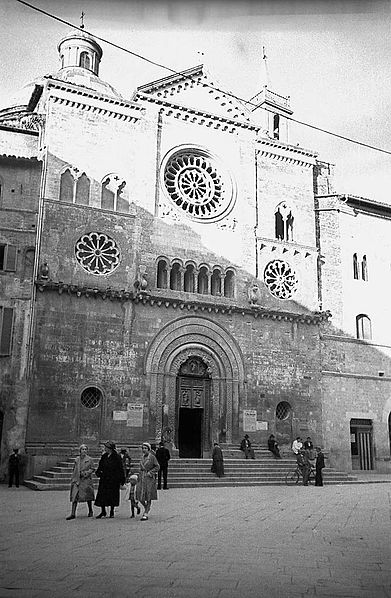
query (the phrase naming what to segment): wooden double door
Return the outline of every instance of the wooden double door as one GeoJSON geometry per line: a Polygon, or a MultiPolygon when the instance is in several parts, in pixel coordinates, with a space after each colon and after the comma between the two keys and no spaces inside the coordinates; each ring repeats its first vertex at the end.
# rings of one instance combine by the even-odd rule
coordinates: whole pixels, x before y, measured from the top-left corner
{"type": "Polygon", "coordinates": [[[205,369],[198,367],[197,372],[201,373],[197,375],[179,375],[177,381],[177,444],[179,451],[179,457],[186,458],[202,458],[204,448],[209,448],[209,411],[210,379],[203,375],[205,369]]]}

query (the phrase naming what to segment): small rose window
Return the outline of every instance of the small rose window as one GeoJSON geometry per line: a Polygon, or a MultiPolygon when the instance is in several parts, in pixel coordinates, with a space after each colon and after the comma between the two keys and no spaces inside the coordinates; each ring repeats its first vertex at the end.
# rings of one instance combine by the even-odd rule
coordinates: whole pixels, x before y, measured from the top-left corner
{"type": "Polygon", "coordinates": [[[105,234],[96,232],[83,235],[77,242],[75,248],[75,252],[76,258],[81,266],[89,273],[97,275],[101,275],[111,273],[118,266],[120,259],[120,251],[114,240],[105,234]]]}
{"type": "Polygon", "coordinates": [[[275,297],[282,299],[288,299],[295,293],[298,283],[295,272],[291,266],[286,262],[282,260],[274,260],[267,265],[264,271],[264,282],[270,293],[275,297]]]}

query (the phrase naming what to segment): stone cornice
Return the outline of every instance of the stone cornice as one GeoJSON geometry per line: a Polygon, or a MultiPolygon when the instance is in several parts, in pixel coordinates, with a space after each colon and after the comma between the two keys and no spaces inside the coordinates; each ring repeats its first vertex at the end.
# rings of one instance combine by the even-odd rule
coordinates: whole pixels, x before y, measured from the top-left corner
{"type": "Polygon", "coordinates": [[[257,305],[249,306],[229,305],[206,299],[193,301],[159,295],[155,295],[151,292],[145,291],[140,292],[114,289],[110,287],[104,289],[97,286],[90,287],[72,284],[67,284],[60,281],[37,279],[35,283],[39,291],[55,291],[61,294],[65,293],[79,297],[83,296],[89,298],[125,302],[130,301],[152,306],[185,310],[194,313],[204,312],[209,313],[236,314],[244,316],[253,315],[254,318],[263,318],[284,321],[294,321],[307,324],[318,324],[329,319],[331,315],[330,311],[322,312],[315,312],[304,314],[268,309],[257,305]]]}
{"type": "Polygon", "coordinates": [[[282,249],[283,253],[287,252],[297,254],[305,252],[306,257],[313,254],[318,254],[319,251],[317,247],[313,246],[309,246],[297,243],[293,241],[282,241],[278,239],[273,239],[257,235],[256,238],[260,242],[259,249],[261,250],[266,247],[274,249],[282,249]]]}
{"type": "Polygon", "coordinates": [[[50,96],[53,101],[85,109],[89,111],[106,114],[113,117],[134,122],[140,119],[143,115],[145,108],[134,102],[128,101],[113,97],[107,96],[98,92],[72,84],[58,80],[48,79],[47,87],[50,92],[50,96]]]}
{"type": "Polygon", "coordinates": [[[316,159],[318,154],[314,151],[305,149],[298,146],[293,146],[276,140],[264,138],[257,138],[257,148],[260,156],[271,156],[278,159],[282,159],[286,161],[298,163],[301,165],[308,167],[315,165],[317,161],[316,159]]]}

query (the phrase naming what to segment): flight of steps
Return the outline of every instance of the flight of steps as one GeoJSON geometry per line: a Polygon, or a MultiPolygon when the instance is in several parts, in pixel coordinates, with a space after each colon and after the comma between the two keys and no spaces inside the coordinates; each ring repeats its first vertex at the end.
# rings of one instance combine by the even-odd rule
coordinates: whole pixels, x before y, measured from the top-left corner
{"type": "MultiPolygon", "coordinates": [[[[169,461],[168,482],[169,488],[183,488],[229,486],[233,487],[275,485],[285,484],[285,474],[296,467],[296,462],[293,456],[284,456],[280,459],[275,459],[267,449],[256,447],[255,454],[257,459],[245,459],[243,453],[235,446],[228,446],[223,450],[225,475],[221,478],[217,478],[210,470],[212,462],[210,458],[199,459],[173,458],[169,461]]],[[[69,489],[74,458],[70,457],[63,460],[40,475],[36,475],[30,480],[25,480],[24,485],[35,490],[60,490],[69,489]]],[[[353,482],[355,478],[349,474],[326,467],[323,471],[325,484],[337,484],[353,482]]],[[[133,469],[137,472],[139,455],[138,449],[137,458],[131,450],[133,469]]],[[[100,456],[92,453],[97,465],[100,456]]],[[[98,478],[94,478],[94,484],[98,485],[98,478]]]]}

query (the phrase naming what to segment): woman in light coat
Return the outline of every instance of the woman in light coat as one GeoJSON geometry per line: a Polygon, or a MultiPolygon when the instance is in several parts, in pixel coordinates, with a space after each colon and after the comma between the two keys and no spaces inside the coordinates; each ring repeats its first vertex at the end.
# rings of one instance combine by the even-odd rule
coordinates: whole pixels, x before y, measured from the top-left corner
{"type": "Polygon", "coordinates": [[[70,495],[71,507],[71,514],[65,519],[70,520],[75,519],[76,515],[77,504],[80,502],[87,502],[88,508],[88,517],[93,517],[92,502],[94,499],[94,490],[92,476],[95,469],[93,460],[88,454],[88,449],[86,445],[82,444],[79,449],[79,455],[75,460],[71,481],[70,495]]]}
{"type": "Polygon", "coordinates": [[[142,443],[142,455],[140,463],[140,474],[136,490],[136,499],[144,506],[144,513],[141,519],[143,521],[148,520],[152,500],[157,500],[157,484],[156,477],[160,467],[155,455],[151,451],[151,445],[147,442],[142,443]]]}

